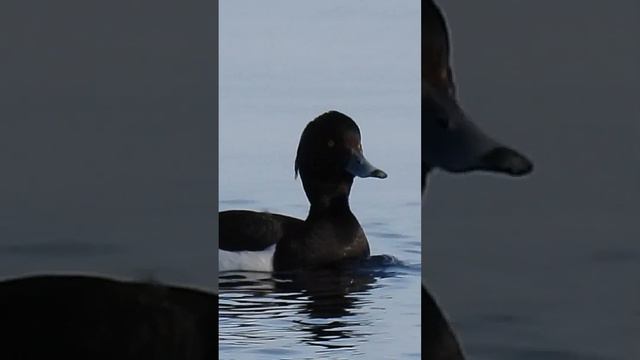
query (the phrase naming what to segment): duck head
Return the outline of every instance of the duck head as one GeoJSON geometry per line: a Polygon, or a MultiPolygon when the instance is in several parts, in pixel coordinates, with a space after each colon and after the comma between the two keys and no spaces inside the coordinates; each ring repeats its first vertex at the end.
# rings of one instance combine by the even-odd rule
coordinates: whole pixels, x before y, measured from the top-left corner
{"type": "Polygon", "coordinates": [[[308,124],[302,133],[297,152],[295,163],[295,174],[300,176],[306,194],[311,204],[329,205],[337,199],[347,200],[355,176],[363,178],[371,177],[383,179],[387,177],[386,173],[369,163],[363,153],[360,130],[354,121],[349,117],[337,111],[330,111],[319,116],[308,124]]]}
{"type": "Polygon", "coordinates": [[[470,120],[457,102],[456,88],[450,63],[451,46],[448,27],[443,13],[433,0],[422,2],[422,187],[424,191],[427,174],[433,169],[437,168],[454,173],[461,173],[475,171],[484,171],[516,176],[528,175],[533,169],[533,163],[520,152],[502,144],[486,134],[470,120]]]}
{"type": "Polygon", "coordinates": [[[449,89],[440,89],[423,81],[422,94],[422,165],[423,189],[427,175],[432,169],[437,168],[453,173],[460,173],[476,171],[492,172],[512,176],[523,176],[529,174],[533,169],[533,163],[523,154],[499,142],[486,134],[468,118],[449,89]]]}

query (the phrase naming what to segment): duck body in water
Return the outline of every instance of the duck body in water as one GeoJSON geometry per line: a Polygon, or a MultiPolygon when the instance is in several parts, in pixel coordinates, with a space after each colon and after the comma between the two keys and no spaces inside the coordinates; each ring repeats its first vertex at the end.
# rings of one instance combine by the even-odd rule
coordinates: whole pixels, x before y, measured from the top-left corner
{"type": "Polygon", "coordinates": [[[123,360],[158,359],[214,359],[217,353],[217,295],[199,290],[156,284],[112,280],[100,277],[72,275],[43,275],[0,281],[0,314],[2,333],[0,337],[0,358],[28,360],[53,359],[119,359],[123,360]]]}
{"type": "Polygon", "coordinates": [[[352,119],[338,111],[330,111],[319,116],[308,124],[302,133],[295,161],[295,175],[300,175],[305,193],[310,203],[309,215],[303,220],[284,215],[242,210],[232,210],[219,212],[219,270],[287,271],[332,266],[368,258],[370,254],[369,246],[365,233],[349,206],[349,196],[355,177],[387,178],[386,173],[370,164],[363,155],[360,130],[352,119]]]}
{"type": "Polygon", "coordinates": [[[464,358],[461,348],[455,335],[452,329],[432,295],[422,286],[422,310],[421,314],[422,322],[422,358],[436,360],[463,360],[464,358]]]}

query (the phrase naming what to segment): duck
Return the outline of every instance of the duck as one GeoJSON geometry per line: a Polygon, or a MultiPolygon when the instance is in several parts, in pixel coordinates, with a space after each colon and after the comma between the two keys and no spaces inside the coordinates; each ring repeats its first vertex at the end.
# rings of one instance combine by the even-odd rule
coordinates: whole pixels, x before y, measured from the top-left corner
{"type": "Polygon", "coordinates": [[[306,125],[301,135],[294,164],[294,176],[300,177],[304,191],[310,205],[307,217],[303,220],[286,215],[248,210],[227,210],[219,213],[219,271],[255,271],[276,272],[306,270],[335,266],[368,258],[370,254],[370,247],[364,231],[349,205],[349,197],[355,177],[384,179],[388,176],[384,171],[372,165],[364,156],[359,127],[351,117],[333,109],[320,115],[306,125]]]}
{"type": "MultiPolygon", "coordinates": [[[[450,61],[451,47],[448,26],[443,12],[433,0],[422,1],[422,70],[421,74],[422,90],[421,98],[422,150],[421,188],[424,198],[428,185],[428,178],[433,171],[439,169],[449,173],[460,174],[480,171],[501,174],[513,177],[520,177],[530,174],[533,170],[533,162],[521,152],[502,143],[486,133],[469,118],[457,100],[457,89],[450,61]]],[[[445,314],[433,295],[427,288],[423,278],[422,291],[422,357],[434,360],[465,360],[461,344],[445,314]]]]}
{"type": "Polygon", "coordinates": [[[185,359],[202,360],[215,358],[218,352],[216,342],[211,340],[217,336],[217,294],[199,289],[142,281],[125,280],[85,274],[38,274],[0,280],[0,317],[2,321],[2,346],[0,350],[0,358],[32,360],[50,358],[81,359],[121,359],[125,360],[144,359],[185,359]]]}

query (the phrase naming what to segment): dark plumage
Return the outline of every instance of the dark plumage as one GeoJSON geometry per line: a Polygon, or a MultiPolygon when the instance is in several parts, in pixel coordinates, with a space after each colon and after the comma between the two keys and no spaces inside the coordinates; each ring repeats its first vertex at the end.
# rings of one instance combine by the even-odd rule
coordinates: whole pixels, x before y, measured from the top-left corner
{"type": "Polygon", "coordinates": [[[427,81],[441,92],[455,96],[455,86],[453,76],[450,65],[450,48],[449,33],[445,18],[440,8],[431,0],[426,0],[422,2],[421,27],[422,25],[421,63],[422,79],[427,81]]]}
{"type": "Polygon", "coordinates": [[[433,297],[426,289],[423,284],[422,291],[422,358],[433,360],[460,360],[465,359],[463,355],[457,340],[451,328],[433,297]]]}
{"type": "Polygon", "coordinates": [[[303,220],[284,215],[244,210],[228,210],[219,213],[219,248],[228,251],[260,251],[278,242],[287,233],[296,231],[304,223],[303,220]]]}
{"type": "Polygon", "coordinates": [[[0,281],[0,315],[2,332],[0,336],[0,358],[20,360],[43,359],[115,359],[121,360],[160,359],[214,359],[217,353],[217,295],[185,288],[144,283],[119,281],[96,277],[81,276],[46,275],[0,281]]]}

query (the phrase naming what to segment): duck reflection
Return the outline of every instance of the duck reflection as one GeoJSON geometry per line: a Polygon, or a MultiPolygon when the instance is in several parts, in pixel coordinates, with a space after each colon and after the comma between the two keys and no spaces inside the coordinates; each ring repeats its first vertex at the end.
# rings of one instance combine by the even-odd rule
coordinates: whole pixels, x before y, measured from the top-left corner
{"type": "MultiPolygon", "coordinates": [[[[289,327],[290,331],[299,334],[301,342],[330,349],[354,347],[359,338],[364,338],[371,334],[362,330],[368,328],[366,321],[358,314],[367,311],[367,307],[372,303],[371,292],[382,278],[398,276],[402,269],[393,270],[389,267],[382,268],[378,265],[395,261],[390,257],[384,256],[373,256],[364,263],[341,265],[336,267],[297,272],[279,273],[236,272],[223,274],[219,277],[220,294],[219,313],[221,318],[234,318],[234,324],[248,323],[250,327],[259,318],[284,319],[294,319],[289,327]]],[[[237,331],[225,332],[227,337],[253,336],[239,325],[237,331]]]]}

